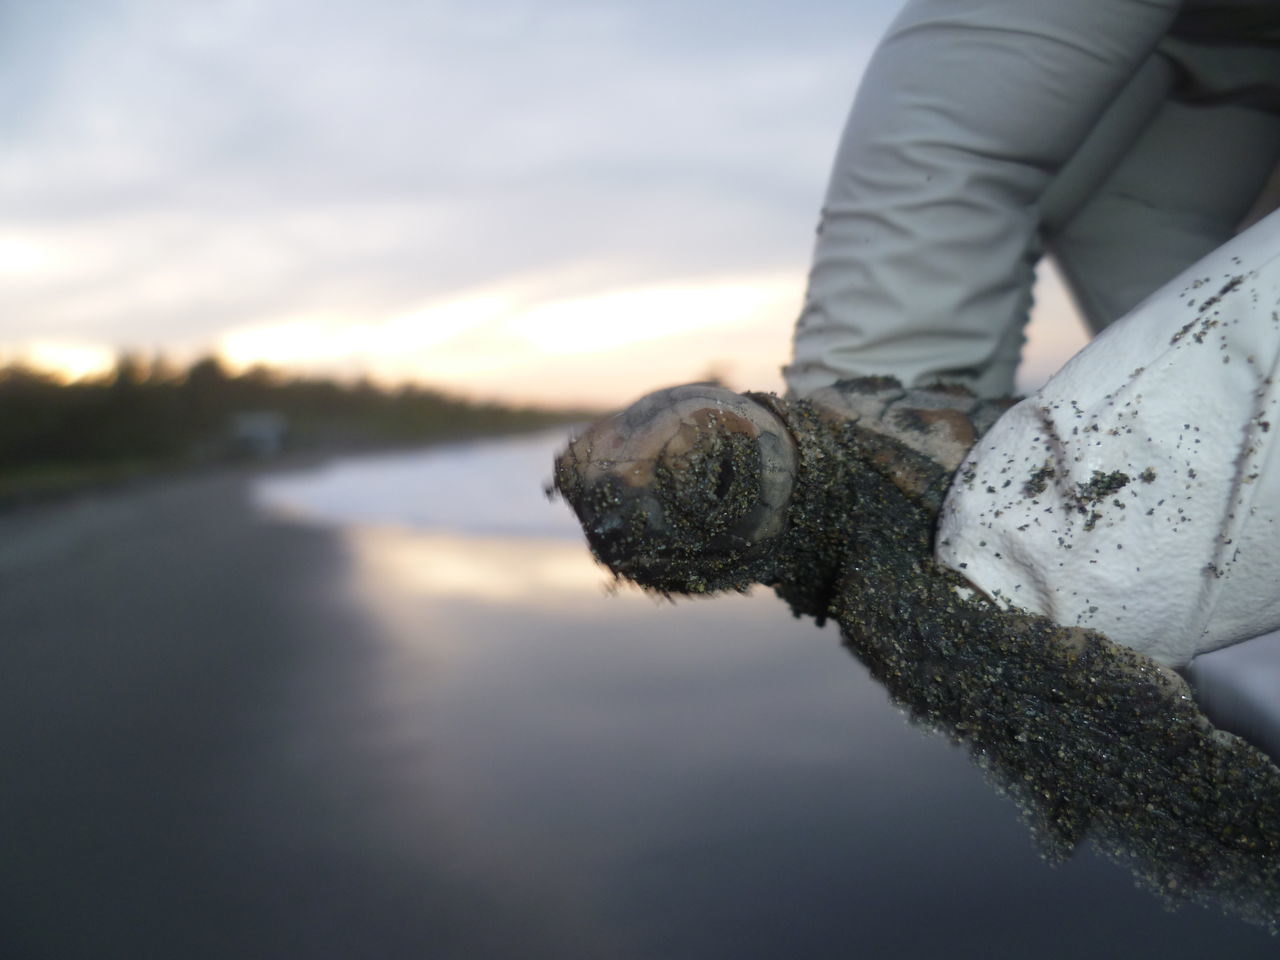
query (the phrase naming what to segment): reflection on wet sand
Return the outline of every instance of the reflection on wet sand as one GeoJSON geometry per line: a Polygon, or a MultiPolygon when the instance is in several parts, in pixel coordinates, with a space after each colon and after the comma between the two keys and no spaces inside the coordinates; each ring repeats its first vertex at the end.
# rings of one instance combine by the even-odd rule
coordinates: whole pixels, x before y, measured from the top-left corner
{"type": "Polygon", "coordinates": [[[344,536],[364,579],[364,589],[394,592],[423,599],[462,598],[496,604],[524,604],[541,607],[562,605],[566,599],[603,594],[613,580],[578,545],[567,542],[516,538],[476,537],[445,533],[422,533],[387,527],[349,529],[344,536]]]}

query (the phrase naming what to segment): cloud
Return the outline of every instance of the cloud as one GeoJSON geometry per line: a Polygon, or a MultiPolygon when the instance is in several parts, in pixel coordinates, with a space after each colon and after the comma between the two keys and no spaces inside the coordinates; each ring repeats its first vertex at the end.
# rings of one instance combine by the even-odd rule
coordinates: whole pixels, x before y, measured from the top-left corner
{"type": "Polygon", "coordinates": [[[555,0],[270,2],[173,3],[162,0],[50,0],[49,4],[5,5],[0,80],[6,148],[0,155],[0,203],[6,211],[0,254],[9,253],[0,300],[0,344],[47,339],[192,351],[224,340],[228,332],[311,318],[366,331],[475,290],[517,289],[546,303],[742,274],[803,273],[830,156],[861,65],[895,3],[850,5],[818,0],[793,5],[555,0]]]}

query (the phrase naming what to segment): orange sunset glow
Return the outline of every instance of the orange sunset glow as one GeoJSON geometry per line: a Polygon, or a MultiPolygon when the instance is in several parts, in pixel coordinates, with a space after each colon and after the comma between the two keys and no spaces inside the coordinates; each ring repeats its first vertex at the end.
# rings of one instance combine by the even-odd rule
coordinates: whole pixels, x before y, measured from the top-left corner
{"type": "MultiPolygon", "coordinates": [[[[780,369],[790,353],[791,318],[804,291],[800,271],[763,278],[712,278],[701,282],[610,290],[582,297],[540,301],[514,293],[481,292],[388,317],[351,321],[338,316],[302,316],[227,331],[219,340],[215,351],[236,372],[260,365],[287,372],[347,377],[366,376],[384,383],[419,382],[460,393],[521,403],[617,405],[657,385],[692,380],[714,373],[742,389],[783,390],[780,369]]],[[[1029,331],[1020,385],[1025,389],[1038,385],[1085,342],[1085,334],[1054,271],[1045,271],[1037,290],[1038,307],[1029,331]]],[[[68,381],[103,375],[112,369],[116,354],[107,345],[37,340],[8,350],[5,358],[53,373],[68,381]]]]}

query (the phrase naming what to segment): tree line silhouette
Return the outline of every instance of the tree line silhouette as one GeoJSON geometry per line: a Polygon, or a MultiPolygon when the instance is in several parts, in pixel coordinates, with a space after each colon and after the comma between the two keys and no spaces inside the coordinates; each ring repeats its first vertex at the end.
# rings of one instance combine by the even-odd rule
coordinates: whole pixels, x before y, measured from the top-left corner
{"type": "Polygon", "coordinates": [[[257,414],[283,425],[284,449],[299,450],[414,443],[523,430],[586,417],[589,411],[519,408],[470,401],[415,384],[386,388],[365,380],[349,383],[314,377],[290,377],[260,366],[234,376],[216,357],[205,357],[183,369],[159,359],[150,362],[134,354],[123,354],[110,375],[68,383],[18,363],[0,367],[0,478],[54,477],[88,471],[132,472],[168,465],[216,461],[244,454],[233,435],[236,418],[257,414]]]}

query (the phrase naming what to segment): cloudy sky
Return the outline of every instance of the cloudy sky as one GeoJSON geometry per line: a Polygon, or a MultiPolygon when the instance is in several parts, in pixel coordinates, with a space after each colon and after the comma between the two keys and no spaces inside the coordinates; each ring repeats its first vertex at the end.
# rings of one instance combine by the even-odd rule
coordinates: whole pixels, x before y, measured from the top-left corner
{"type": "MultiPolygon", "coordinates": [[[[215,349],[235,365],[266,362],[296,369],[416,379],[487,397],[617,403],[654,386],[719,371],[736,387],[777,388],[803,286],[816,218],[837,137],[863,67],[898,0],[707,0],[44,0],[0,5],[0,359],[19,357],[74,372],[100,366],[118,349],[162,350],[180,360],[215,349]]],[[[1038,336],[1028,376],[1057,361],[1064,347],[1038,336]]],[[[1061,296],[1049,289],[1045,308],[1062,310],[1061,296]]]]}

